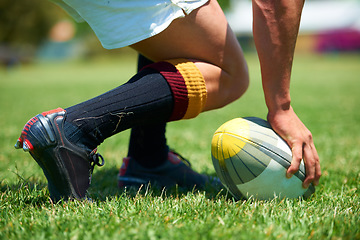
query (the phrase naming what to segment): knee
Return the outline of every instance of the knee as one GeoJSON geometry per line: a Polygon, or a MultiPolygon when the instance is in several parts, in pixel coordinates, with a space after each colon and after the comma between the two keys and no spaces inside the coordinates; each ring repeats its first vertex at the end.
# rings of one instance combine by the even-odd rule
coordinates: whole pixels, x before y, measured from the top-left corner
{"type": "Polygon", "coordinates": [[[246,62],[237,62],[233,64],[229,68],[229,64],[222,68],[214,67],[209,68],[209,64],[205,64],[197,63],[197,65],[201,70],[206,81],[207,97],[206,104],[204,110],[205,111],[221,108],[238,99],[245,93],[248,88],[249,84],[249,79],[248,68],[246,62]]]}

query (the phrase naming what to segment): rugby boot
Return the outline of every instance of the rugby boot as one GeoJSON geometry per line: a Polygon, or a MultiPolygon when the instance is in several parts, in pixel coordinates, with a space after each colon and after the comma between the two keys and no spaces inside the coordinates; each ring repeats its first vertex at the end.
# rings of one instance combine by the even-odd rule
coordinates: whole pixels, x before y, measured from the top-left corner
{"type": "Polygon", "coordinates": [[[95,165],[101,166],[104,165],[104,159],[100,154],[96,153],[96,149],[92,150],[80,147],[71,143],[65,136],[64,131],[64,121],[66,117],[66,110],[58,108],[38,115],[29,120],[24,127],[20,137],[14,147],[29,152],[34,159],[42,169],[47,179],[51,199],[56,202],[62,199],[66,200],[71,199],[82,199],[86,197],[87,190],[90,186],[91,176],[95,165]]]}
{"type": "Polygon", "coordinates": [[[169,151],[167,160],[160,166],[153,168],[145,168],[138,164],[136,160],[130,157],[123,158],[123,163],[119,171],[118,178],[118,184],[119,188],[130,187],[139,187],[142,185],[146,185],[150,184],[152,186],[162,188],[170,188],[176,185],[182,188],[189,189],[203,189],[208,186],[219,190],[222,188],[222,184],[218,178],[200,174],[192,170],[189,161],[187,160],[177,153],[173,151],[169,151]]]}

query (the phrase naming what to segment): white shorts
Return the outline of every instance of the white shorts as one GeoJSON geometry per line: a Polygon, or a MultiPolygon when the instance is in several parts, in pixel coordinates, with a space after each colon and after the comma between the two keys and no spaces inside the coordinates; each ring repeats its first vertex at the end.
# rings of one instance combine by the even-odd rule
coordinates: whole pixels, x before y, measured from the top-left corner
{"type": "Polygon", "coordinates": [[[206,3],[209,0],[50,0],[64,8],[77,22],[85,21],[91,26],[104,48],[109,49],[119,48],[130,45],[155,35],[166,29],[174,19],[183,17],[206,3]]]}

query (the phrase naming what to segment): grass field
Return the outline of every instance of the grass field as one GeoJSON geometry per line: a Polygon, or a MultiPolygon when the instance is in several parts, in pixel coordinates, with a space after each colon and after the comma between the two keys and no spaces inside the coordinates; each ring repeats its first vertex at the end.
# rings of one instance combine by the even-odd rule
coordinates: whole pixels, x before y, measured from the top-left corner
{"type": "MultiPolygon", "coordinates": [[[[106,158],[106,166],[95,169],[90,194],[94,202],[76,201],[57,204],[50,203],[46,180],[40,169],[28,154],[15,150],[13,146],[25,122],[37,113],[58,107],[66,107],[87,99],[119,85],[135,73],[135,54],[125,54],[116,59],[100,59],[81,62],[41,63],[8,69],[0,69],[0,190],[0,239],[190,239],[360,239],[360,112],[358,108],[360,101],[360,55],[296,55],[293,71],[292,92],[293,107],[303,121],[313,133],[322,165],[323,176],[315,194],[309,200],[235,201],[225,192],[185,192],[177,191],[165,192],[149,189],[135,194],[120,192],[116,186],[116,175],[122,159],[127,153],[129,130],[108,139],[98,150],[106,158]]],[[[255,55],[248,54],[251,79],[250,89],[242,99],[218,111],[204,113],[196,119],[170,123],[167,131],[168,143],[192,162],[193,168],[200,172],[214,175],[210,153],[210,145],[212,134],[223,122],[239,116],[255,116],[265,118],[266,112],[261,87],[258,62],[255,55]]]]}

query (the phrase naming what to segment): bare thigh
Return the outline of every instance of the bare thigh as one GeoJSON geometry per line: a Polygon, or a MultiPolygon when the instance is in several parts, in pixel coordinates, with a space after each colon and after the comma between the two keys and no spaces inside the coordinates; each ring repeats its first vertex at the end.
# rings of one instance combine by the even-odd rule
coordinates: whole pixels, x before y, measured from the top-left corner
{"type": "Polygon", "coordinates": [[[215,0],[210,0],[207,4],[195,10],[190,14],[185,17],[174,20],[168,28],[161,33],[131,46],[133,48],[153,61],[158,61],[179,58],[187,58],[193,60],[203,74],[206,82],[208,93],[208,103],[205,110],[208,110],[221,107],[234,100],[242,94],[244,90],[239,89],[238,93],[232,93],[234,84],[241,88],[241,84],[244,79],[243,84],[246,90],[247,72],[246,63],[240,46],[234,34],[230,28],[221,8],[215,0]],[[227,93],[228,98],[223,96],[227,93]]]}

